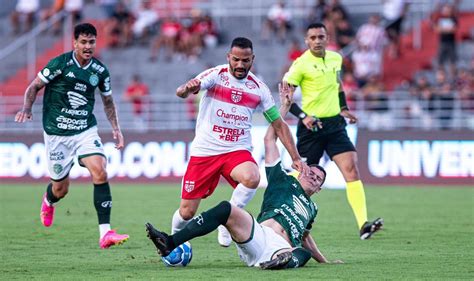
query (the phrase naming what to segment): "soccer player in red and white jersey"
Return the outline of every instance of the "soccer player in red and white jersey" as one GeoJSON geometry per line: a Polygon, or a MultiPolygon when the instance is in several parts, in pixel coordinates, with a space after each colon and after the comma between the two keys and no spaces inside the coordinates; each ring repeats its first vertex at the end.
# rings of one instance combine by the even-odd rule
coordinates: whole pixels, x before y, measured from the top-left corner
{"type": "MultiPolygon", "coordinates": [[[[227,58],[228,64],[220,65],[205,71],[177,88],[176,95],[185,98],[202,90],[207,90],[202,98],[197,119],[196,134],[191,147],[191,157],[182,182],[182,190],[180,208],[173,214],[172,225],[172,233],[179,231],[193,218],[202,199],[211,195],[218,184],[221,175],[229,182],[234,189],[230,202],[235,205],[242,208],[253,198],[260,180],[259,169],[251,154],[252,147],[250,131],[252,126],[252,115],[256,109],[261,109],[267,121],[271,123],[281,141],[289,153],[293,161],[293,168],[305,173],[310,169],[301,159],[287,124],[281,117],[269,90],[267,86],[250,71],[254,58],[252,42],[248,38],[238,37],[233,40],[227,58]]],[[[218,241],[220,245],[227,247],[231,244],[231,236],[222,225],[219,229],[218,241]]]]}

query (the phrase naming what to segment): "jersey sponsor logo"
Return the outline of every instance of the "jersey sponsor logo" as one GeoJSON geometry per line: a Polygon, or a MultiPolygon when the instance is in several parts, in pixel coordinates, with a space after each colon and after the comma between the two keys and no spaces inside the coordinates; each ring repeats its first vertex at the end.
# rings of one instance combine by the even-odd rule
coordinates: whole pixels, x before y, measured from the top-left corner
{"type": "Polygon", "coordinates": [[[51,74],[50,75],[50,70],[46,68],[47,69],[44,69],[48,71],[43,71],[45,77],[49,77],[48,78],[49,80],[53,80],[56,77],[62,73],[62,71],[58,69],[56,70],[51,74]],[[45,73],[47,72],[49,76],[47,76],[45,73]]]}
{"type": "Polygon", "coordinates": [[[82,130],[87,128],[87,119],[76,119],[68,118],[64,116],[59,116],[56,118],[57,126],[58,128],[66,130],[82,130]]]}
{"type": "Polygon", "coordinates": [[[51,151],[49,155],[49,159],[52,161],[57,161],[66,159],[65,158],[65,156],[63,152],[61,151],[51,151]]]}
{"type": "Polygon", "coordinates": [[[99,81],[99,77],[95,74],[93,74],[89,77],[89,81],[91,85],[95,87],[96,86],[97,86],[99,81]]]}
{"type": "Polygon", "coordinates": [[[99,140],[95,140],[94,143],[95,146],[97,147],[101,147],[102,144],[101,143],[99,140]]]}
{"type": "Polygon", "coordinates": [[[106,92],[110,91],[111,88],[110,83],[110,77],[106,77],[104,80],[104,87],[106,92]]]}
{"type": "Polygon", "coordinates": [[[102,73],[105,69],[104,67],[96,63],[93,63],[91,66],[91,67],[100,73],[102,73]]]}
{"type": "Polygon", "coordinates": [[[74,89],[79,91],[86,92],[87,88],[87,85],[80,83],[76,83],[75,87],[74,89]]]}
{"type": "Polygon", "coordinates": [[[238,141],[240,136],[245,135],[245,130],[243,129],[235,129],[214,125],[213,128],[213,132],[220,133],[219,138],[221,140],[229,141],[232,142],[236,142],[238,141]]]}
{"type": "Polygon", "coordinates": [[[73,72],[71,70],[67,75],[66,73],[66,77],[75,78],[76,78],[73,72]]]}
{"type": "Polygon", "coordinates": [[[187,192],[189,192],[193,191],[195,186],[195,182],[193,181],[185,181],[184,188],[187,192]]]}
{"type": "Polygon", "coordinates": [[[86,116],[88,115],[88,111],[86,110],[79,110],[64,108],[63,109],[62,107],[61,112],[66,113],[73,116],[86,116]]]}
{"type": "Polygon", "coordinates": [[[303,204],[300,200],[299,198],[294,195],[293,196],[293,203],[296,213],[300,214],[302,216],[307,220],[308,220],[309,216],[308,212],[303,204]]]}
{"type": "Polygon", "coordinates": [[[225,118],[226,119],[230,119],[236,121],[242,121],[244,122],[249,121],[249,117],[248,116],[236,114],[230,113],[225,112],[223,109],[219,109],[216,111],[216,115],[219,117],[225,118]]]}
{"type": "Polygon", "coordinates": [[[67,63],[66,66],[70,66],[74,64],[74,62],[71,58],[67,63]]]}
{"type": "Polygon", "coordinates": [[[77,109],[79,107],[87,104],[87,98],[80,94],[72,91],[68,91],[67,93],[69,102],[71,106],[73,109],[77,109]]]}

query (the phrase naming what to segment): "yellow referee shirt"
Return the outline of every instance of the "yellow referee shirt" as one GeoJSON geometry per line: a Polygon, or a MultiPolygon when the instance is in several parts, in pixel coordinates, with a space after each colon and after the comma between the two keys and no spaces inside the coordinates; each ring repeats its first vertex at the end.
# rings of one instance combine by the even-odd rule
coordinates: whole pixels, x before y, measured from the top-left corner
{"type": "Polygon", "coordinates": [[[336,52],[326,50],[324,58],[320,58],[313,55],[309,49],[305,53],[295,60],[289,70],[285,75],[283,79],[290,84],[300,86],[302,93],[302,109],[306,114],[315,116],[319,118],[330,117],[336,116],[340,113],[339,96],[339,86],[338,77],[342,64],[342,56],[336,52]]]}

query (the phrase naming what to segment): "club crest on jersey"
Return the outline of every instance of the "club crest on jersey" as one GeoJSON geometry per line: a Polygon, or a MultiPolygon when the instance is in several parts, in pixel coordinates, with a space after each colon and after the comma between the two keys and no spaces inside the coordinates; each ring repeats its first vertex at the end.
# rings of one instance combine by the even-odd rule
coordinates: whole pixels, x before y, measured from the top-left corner
{"type": "Polygon", "coordinates": [[[194,189],[195,183],[194,181],[185,181],[185,183],[184,187],[187,192],[191,192],[194,189]]]}
{"type": "Polygon", "coordinates": [[[97,75],[96,74],[92,74],[89,79],[90,84],[93,86],[97,86],[97,85],[99,81],[99,79],[97,75]]]}
{"type": "Polygon", "coordinates": [[[237,103],[241,101],[242,99],[242,97],[243,93],[238,91],[232,90],[231,93],[231,98],[234,103],[237,103]]]}

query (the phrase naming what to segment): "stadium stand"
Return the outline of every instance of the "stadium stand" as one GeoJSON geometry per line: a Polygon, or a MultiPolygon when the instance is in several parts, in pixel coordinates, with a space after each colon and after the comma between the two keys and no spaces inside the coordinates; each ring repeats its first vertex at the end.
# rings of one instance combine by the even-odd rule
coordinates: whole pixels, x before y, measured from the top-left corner
{"type": "MultiPolygon", "coordinates": [[[[246,36],[253,40],[256,57],[255,71],[276,93],[276,86],[281,78],[281,69],[287,66],[287,53],[291,39],[284,45],[264,42],[260,40],[261,26],[270,6],[276,2],[271,0],[251,1],[182,0],[178,1],[153,0],[152,6],[156,9],[159,18],[171,14],[186,23],[191,13],[197,9],[210,14],[215,20],[219,33],[219,44],[211,48],[204,48],[198,60],[187,60],[178,54],[169,61],[161,59],[150,61],[150,45],[136,44],[119,48],[105,48],[107,40],[103,27],[107,16],[93,3],[88,3],[83,14],[99,26],[99,56],[109,67],[112,77],[113,88],[125,129],[133,127],[132,123],[127,121],[133,119],[131,106],[121,99],[126,87],[126,82],[131,80],[132,74],[139,74],[150,89],[150,101],[152,105],[146,115],[149,129],[181,129],[192,128],[193,124],[186,113],[188,105],[174,96],[176,86],[210,66],[224,63],[229,41],[236,36],[246,36]]],[[[409,12],[404,24],[402,40],[403,55],[395,61],[384,56],[383,85],[387,102],[388,117],[399,121],[392,125],[380,126],[372,129],[383,129],[423,127],[428,128],[441,127],[438,121],[429,126],[422,122],[417,114],[407,116],[406,104],[411,102],[409,81],[415,80],[420,75],[426,75],[431,82],[434,76],[433,62],[436,58],[437,37],[430,29],[429,18],[434,5],[432,0],[416,0],[411,2],[409,12]]],[[[26,44],[22,49],[1,60],[8,70],[0,72],[0,84],[2,115],[0,122],[0,130],[11,127],[11,116],[21,103],[23,92],[28,82],[26,44]]],[[[468,69],[467,73],[472,82],[472,61],[474,5],[468,1],[462,1],[460,5],[461,14],[458,38],[463,40],[459,46],[460,66],[468,69]]],[[[381,10],[379,0],[367,0],[362,4],[355,0],[340,1],[349,13],[348,18],[354,30],[367,21],[368,15],[379,14],[381,10]]],[[[38,57],[35,61],[36,69],[33,73],[51,57],[62,52],[67,40],[42,32],[35,40],[38,57]]],[[[315,2],[300,0],[292,2],[292,32],[289,39],[296,38],[303,45],[303,30],[307,22],[308,14],[315,2]]],[[[450,126],[454,128],[474,128],[474,121],[464,122],[467,115],[461,105],[459,96],[455,95],[454,112],[450,126]]],[[[356,90],[357,96],[351,101],[363,119],[371,114],[368,104],[356,90]]],[[[355,48],[350,44],[341,52],[347,55],[355,48]]],[[[3,16],[0,21],[6,21],[7,10],[4,6],[0,11],[3,16]]],[[[472,87],[467,100],[472,103],[472,87]]],[[[36,110],[39,115],[40,103],[36,102],[36,110]]],[[[359,126],[369,126],[363,120],[359,126]]],[[[28,125],[28,128],[41,128],[35,125],[28,125]]],[[[0,29],[3,34],[8,34],[8,30],[0,29]]],[[[4,48],[7,44],[1,43],[0,48],[4,48]]],[[[105,126],[109,123],[98,121],[105,126]]],[[[98,107],[102,107],[99,101],[98,107]]]]}

